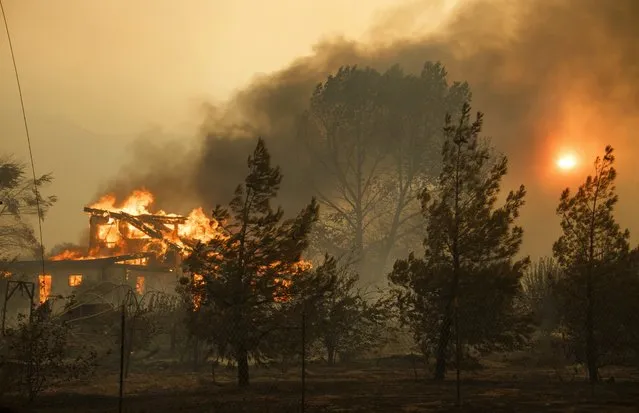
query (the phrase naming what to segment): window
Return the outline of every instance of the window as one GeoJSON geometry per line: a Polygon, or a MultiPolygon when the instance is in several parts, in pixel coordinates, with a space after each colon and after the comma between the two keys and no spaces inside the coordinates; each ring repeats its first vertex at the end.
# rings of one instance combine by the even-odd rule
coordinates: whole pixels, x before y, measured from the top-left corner
{"type": "Polygon", "coordinates": [[[70,276],[69,274],[68,282],[70,287],[76,287],[82,284],[82,274],[71,274],[70,276]]]}
{"type": "Polygon", "coordinates": [[[137,294],[142,295],[144,294],[145,288],[145,280],[144,276],[138,276],[136,279],[136,290],[137,294]]]}
{"type": "Polygon", "coordinates": [[[119,262],[119,264],[136,265],[147,265],[148,263],[148,257],[141,257],[143,258],[139,258],[127,260],[119,262]]]}
{"type": "Polygon", "coordinates": [[[42,304],[47,301],[47,300],[51,294],[52,278],[50,274],[40,274],[39,277],[39,303],[42,304]]]}

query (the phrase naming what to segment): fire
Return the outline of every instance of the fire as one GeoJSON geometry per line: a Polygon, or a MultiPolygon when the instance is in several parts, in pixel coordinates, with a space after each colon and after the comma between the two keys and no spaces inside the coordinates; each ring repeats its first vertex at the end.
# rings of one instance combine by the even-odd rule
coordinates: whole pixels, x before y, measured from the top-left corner
{"type": "Polygon", "coordinates": [[[192,278],[193,286],[197,289],[193,296],[193,310],[196,311],[200,309],[202,302],[203,298],[203,294],[200,290],[204,287],[205,283],[203,275],[198,274],[193,274],[193,280],[192,278]]]}
{"type": "Polygon", "coordinates": [[[52,284],[52,276],[49,274],[40,274],[38,278],[39,283],[39,304],[45,303],[51,294],[52,284]]]}
{"type": "MultiPolygon", "coordinates": [[[[313,266],[311,262],[303,259],[291,265],[283,266],[281,262],[277,261],[260,269],[258,275],[262,274],[269,269],[276,269],[280,275],[286,274],[286,277],[278,277],[274,278],[275,288],[273,298],[275,302],[285,302],[289,300],[290,296],[288,290],[294,282],[288,277],[293,276],[297,276],[303,273],[311,270],[313,266]]],[[[204,294],[203,290],[206,284],[205,278],[201,274],[193,273],[191,281],[193,289],[191,298],[193,306],[193,311],[198,311],[201,307],[204,298],[204,294]]],[[[255,279],[251,285],[255,286],[255,279]]]]}
{"type": "MultiPolygon", "coordinates": [[[[133,191],[118,207],[115,195],[111,194],[104,195],[95,203],[90,206],[92,208],[115,212],[123,212],[134,215],[154,214],[147,208],[154,203],[155,197],[148,191],[143,189],[139,189],[133,191]]],[[[157,215],[167,215],[162,211],[154,213],[157,215]]]]}
{"type": "Polygon", "coordinates": [[[178,236],[182,238],[198,240],[204,243],[208,242],[222,235],[217,222],[207,217],[202,208],[200,207],[191,211],[187,218],[186,223],[178,228],[178,236]]]}
{"type": "Polygon", "coordinates": [[[50,258],[51,261],[74,260],[94,258],[96,257],[85,257],[83,253],[80,251],[76,250],[72,250],[68,249],[70,250],[65,250],[61,253],[55,256],[50,258]]]}
{"type": "Polygon", "coordinates": [[[216,222],[209,218],[201,207],[195,208],[186,216],[166,212],[162,210],[155,211],[151,210],[155,199],[152,193],[144,189],[139,189],[134,191],[120,203],[113,194],[106,194],[88,208],[94,216],[101,214],[94,225],[98,246],[91,246],[86,254],[75,250],[66,250],[50,259],[55,261],[89,259],[137,253],[152,253],[156,256],[163,256],[168,250],[169,243],[179,248],[181,257],[189,254],[190,248],[198,242],[206,243],[213,239],[225,236],[216,222]],[[138,218],[137,224],[129,217],[138,218]]]}
{"type": "Polygon", "coordinates": [[[145,284],[145,277],[143,276],[137,276],[136,279],[135,289],[138,295],[144,295],[145,289],[146,291],[145,284]]]}
{"type": "MultiPolygon", "coordinates": [[[[277,261],[270,264],[268,267],[277,270],[279,274],[291,276],[297,276],[312,269],[312,262],[302,259],[290,265],[282,266],[282,263],[277,261]]],[[[293,282],[290,278],[278,277],[274,279],[276,286],[274,298],[275,302],[286,302],[289,298],[288,290],[291,286],[293,282]]],[[[268,268],[264,268],[265,271],[268,268]]]]}
{"type": "Polygon", "coordinates": [[[69,275],[69,286],[72,287],[76,287],[81,285],[82,283],[83,278],[82,274],[71,274],[73,275],[69,275]]]}

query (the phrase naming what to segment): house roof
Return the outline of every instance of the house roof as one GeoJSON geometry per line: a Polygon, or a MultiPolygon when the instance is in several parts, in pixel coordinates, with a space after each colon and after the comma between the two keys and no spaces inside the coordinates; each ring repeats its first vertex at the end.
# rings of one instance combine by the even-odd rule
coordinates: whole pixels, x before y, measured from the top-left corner
{"type": "MultiPolygon", "coordinates": [[[[120,262],[140,258],[148,257],[150,254],[131,254],[111,257],[90,259],[70,260],[44,261],[45,270],[66,269],[72,270],[77,269],[104,268],[116,265],[120,262]]],[[[4,266],[9,272],[24,271],[30,272],[34,271],[38,272],[42,270],[42,261],[38,260],[31,260],[27,261],[16,261],[8,263],[4,266]]]]}

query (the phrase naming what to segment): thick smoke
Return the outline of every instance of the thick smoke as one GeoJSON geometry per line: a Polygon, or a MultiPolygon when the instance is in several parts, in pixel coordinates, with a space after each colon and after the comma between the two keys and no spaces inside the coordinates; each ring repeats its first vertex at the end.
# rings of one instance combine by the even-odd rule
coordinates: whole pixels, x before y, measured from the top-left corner
{"type": "MultiPolygon", "coordinates": [[[[525,250],[533,254],[546,254],[559,228],[553,219],[560,189],[577,184],[583,178],[561,178],[549,172],[548,164],[555,151],[563,145],[577,146],[590,161],[609,143],[617,148],[620,176],[620,220],[623,225],[636,229],[631,200],[637,197],[637,182],[631,170],[633,158],[639,153],[630,137],[637,127],[639,103],[639,26],[635,23],[639,13],[639,3],[635,0],[529,0],[511,1],[482,0],[465,2],[447,25],[434,35],[390,42],[378,38],[369,45],[344,40],[326,41],[316,46],[312,56],[301,58],[280,71],[258,79],[231,99],[225,107],[211,108],[203,127],[204,137],[200,147],[180,152],[173,148],[141,146],[136,155],[143,154],[134,168],[120,175],[112,187],[124,190],[143,185],[157,193],[161,204],[181,204],[175,200],[198,201],[208,207],[229,199],[235,186],[244,177],[247,158],[258,134],[266,137],[275,161],[282,166],[284,181],[281,203],[286,207],[299,208],[312,194],[300,169],[301,155],[293,144],[296,117],[306,106],[315,85],[340,66],[355,64],[385,70],[397,62],[407,71],[418,72],[425,61],[441,61],[448,70],[450,80],[469,81],[473,94],[473,106],[486,114],[486,134],[491,136],[496,147],[510,158],[511,169],[507,184],[510,188],[523,182],[529,188],[528,205],[522,218],[526,231],[525,250]]],[[[379,33],[387,33],[396,20],[391,19],[374,26],[379,33]]],[[[413,3],[410,13],[417,11],[413,3]]]]}

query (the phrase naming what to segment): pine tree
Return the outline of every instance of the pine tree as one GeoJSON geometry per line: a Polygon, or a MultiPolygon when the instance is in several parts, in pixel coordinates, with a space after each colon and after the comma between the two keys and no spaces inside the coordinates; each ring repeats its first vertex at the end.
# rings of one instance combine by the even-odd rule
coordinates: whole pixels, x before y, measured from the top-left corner
{"type": "Polygon", "coordinates": [[[389,276],[391,283],[395,285],[403,318],[410,326],[424,353],[434,355],[436,359],[435,380],[444,379],[454,337],[459,338],[456,348],[460,360],[462,343],[481,351],[488,351],[512,348],[526,338],[527,324],[515,309],[515,300],[520,288],[519,281],[528,259],[515,260],[522,241],[523,229],[513,224],[524,201],[525,191],[523,186],[508,195],[503,206],[496,207],[502,178],[507,172],[507,158],[495,155],[489,146],[480,140],[483,115],[479,112],[474,122],[470,120],[470,104],[464,104],[460,118],[455,125],[448,115],[444,130],[446,141],[442,151],[443,168],[434,188],[425,190],[421,196],[422,208],[426,221],[425,258],[416,258],[412,253],[407,260],[398,260],[389,276]]]}
{"type": "Polygon", "coordinates": [[[603,158],[597,157],[594,164],[594,174],[588,177],[573,196],[567,188],[561,195],[557,213],[561,218],[562,234],[553,247],[554,255],[565,274],[558,287],[563,298],[562,303],[563,321],[576,348],[578,356],[586,361],[590,383],[598,382],[598,369],[602,361],[601,357],[614,347],[619,330],[624,328],[624,311],[615,311],[621,308],[627,309],[625,304],[637,298],[626,295],[630,291],[637,291],[637,275],[628,270],[631,257],[628,240],[630,235],[628,230],[622,230],[612,214],[618,199],[614,183],[616,176],[612,146],[606,146],[603,158]]]}
{"type": "Polygon", "coordinates": [[[272,331],[273,319],[277,317],[278,301],[284,287],[296,273],[296,266],[308,244],[308,235],[318,215],[318,206],[315,199],[294,219],[284,220],[282,208],[271,208],[271,201],[276,197],[282,177],[279,167],[271,167],[269,154],[263,140],[259,139],[253,154],[248,160],[249,173],[243,185],[239,185],[228,208],[217,206],[213,212],[213,221],[219,224],[225,236],[213,240],[206,245],[199,245],[187,262],[188,269],[193,273],[202,276],[205,293],[202,305],[215,316],[211,331],[222,352],[230,351],[236,360],[238,367],[238,384],[246,387],[249,383],[249,355],[259,356],[259,346],[262,339],[272,331]]]}

